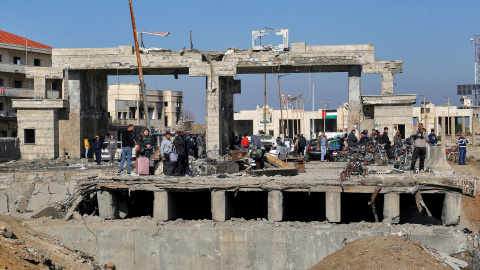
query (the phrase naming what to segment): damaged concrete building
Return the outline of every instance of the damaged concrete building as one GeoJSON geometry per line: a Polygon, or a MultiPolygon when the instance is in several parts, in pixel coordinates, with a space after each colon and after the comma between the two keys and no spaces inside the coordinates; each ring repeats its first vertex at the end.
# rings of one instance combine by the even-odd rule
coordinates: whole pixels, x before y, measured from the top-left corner
{"type": "MultiPolygon", "coordinates": [[[[206,77],[206,149],[219,155],[228,147],[230,135],[234,130],[233,94],[241,94],[241,82],[233,78],[239,74],[329,72],[348,72],[349,106],[347,120],[349,129],[354,128],[363,115],[362,102],[385,103],[393,103],[398,96],[393,95],[393,74],[402,72],[402,61],[375,61],[374,45],[342,45],[308,46],[304,42],[292,43],[290,50],[243,50],[231,48],[226,51],[198,51],[185,49],[177,52],[168,50],[150,51],[141,55],[145,75],[178,75],[187,74],[193,77],[206,77]],[[361,93],[361,73],[382,73],[381,86],[382,96],[363,101],[361,93]]],[[[70,157],[81,157],[82,138],[88,134],[94,134],[108,124],[107,75],[132,75],[137,73],[136,57],[132,46],[120,46],[116,48],[68,49],[52,49],[52,67],[46,68],[26,67],[27,78],[35,80],[35,100],[17,100],[12,103],[20,115],[41,115],[51,128],[46,130],[38,126],[38,119],[21,118],[18,134],[23,158],[43,157],[54,158],[67,152],[70,157]],[[46,83],[47,79],[60,80],[62,85],[58,99],[48,99],[46,83]],[[45,142],[44,137],[54,138],[45,142]],[[25,138],[32,139],[25,142],[25,138]]],[[[410,102],[411,96],[404,100],[398,102],[410,102]]]]}
{"type": "MultiPolygon", "coordinates": [[[[145,121],[144,111],[140,87],[138,83],[126,83],[122,84],[110,84],[108,91],[108,107],[109,117],[112,123],[122,126],[131,124],[139,126],[143,125],[145,121]]],[[[148,107],[148,116],[150,120],[151,126],[156,132],[163,132],[166,130],[181,130],[183,127],[183,91],[157,90],[146,90],[146,96],[148,107]]]]}

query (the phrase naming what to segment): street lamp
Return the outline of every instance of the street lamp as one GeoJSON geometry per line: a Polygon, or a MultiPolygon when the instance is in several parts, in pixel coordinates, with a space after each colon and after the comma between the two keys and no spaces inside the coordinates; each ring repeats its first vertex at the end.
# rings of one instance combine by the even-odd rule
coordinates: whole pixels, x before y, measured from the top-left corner
{"type": "Polygon", "coordinates": [[[327,105],[331,103],[332,102],[325,102],[319,101],[320,104],[324,104],[324,109],[322,115],[323,121],[324,119],[323,128],[323,132],[325,132],[326,118],[325,119],[326,114],[325,110],[327,105]],[[325,113],[325,116],[323,116],[323,113],[325,113]]]}
{"type": "Polygon", "coordinates": [[[311,102],[309,101],[311,100],[305,100],[301,103],[304,103],[302,104],[303,118],[303,124],[301,124],[305,127],[306,127],[307,119],[306,120],[305,107],[305,103],[311,102]]]}
{"type": "Polygon", "coordinates": [[[281,113],[281,131],[282,131],[284,135],[285,133],[283,119],[282,101],[281,89],[280,82],[280,78],[286,76],[290,75],[289,74],[285,74],[283,75],[279,75],[278,78],[279,94],[280,107],[281,113]]]}

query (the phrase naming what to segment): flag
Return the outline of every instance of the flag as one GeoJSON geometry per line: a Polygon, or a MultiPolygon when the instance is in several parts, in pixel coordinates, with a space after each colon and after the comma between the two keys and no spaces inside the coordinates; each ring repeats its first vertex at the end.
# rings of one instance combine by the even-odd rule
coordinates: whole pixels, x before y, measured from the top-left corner
{"type": "Polygon", "coordinates": [[[322,110],[322,119],[337,119],[337,113],[336,109],[335,111],[328,111],[322,110]]]}

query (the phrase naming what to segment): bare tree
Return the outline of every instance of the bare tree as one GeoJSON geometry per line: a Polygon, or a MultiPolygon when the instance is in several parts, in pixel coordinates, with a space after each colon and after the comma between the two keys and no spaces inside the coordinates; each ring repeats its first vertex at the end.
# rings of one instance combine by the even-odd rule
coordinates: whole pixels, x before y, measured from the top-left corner
{"type": "Polygon", "coordinates": [[[187,109],[183,111],[183,118],[184,122],[191,121],[191,122],[195,122],[195,114],[191,111],[187,109]]]}

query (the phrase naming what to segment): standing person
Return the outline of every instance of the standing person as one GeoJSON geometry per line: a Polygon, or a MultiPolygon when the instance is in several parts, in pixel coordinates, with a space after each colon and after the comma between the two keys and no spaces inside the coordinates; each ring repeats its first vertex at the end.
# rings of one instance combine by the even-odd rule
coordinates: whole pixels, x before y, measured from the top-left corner
{"type": "Polygon", "coordinates": [[[193,157],[196,159],[198,159],[198,153],[197,140],[197,136],[193,136],[192,139],[193,144],[193,148],[192,153],[193,151],[193,157]]]}
{"type": "Polygon", "coordinates": [[[175,138],[173,142],[173,144],[178,155],[178,159],[175,165],[174,174],[176,176],[185,176],[185,169],[184,167],[186,155],[186,149],[183,131],[177,131],[175,134],[175,138]]]}
{"type": "Polygon", "coordinates": [[[94,146],[94,148],[95,160],[98,166],[99,165],[101,164],[101,154],[103,147],[103,139],[98,135],[96,135],[94,141],[93,140],[94,146]]]}
{"type": "Polygon", "coordinates": [[[378,134],[376,130],[374,129],[372,129],[372,133],[370,135],[370,140],[373,141],[371,142],[375,144],[378,140],[378,134]]]}
{"type": "Polygon", "coordinates": [[[388,127],[384,127],[384,131],[381,137],[381,143],[385,144],[384,148],[385,148],[386,151],[389,158],[392,158],[391,149],[391,142],[388,135],[388,127]]]}
{"type": "Polygon", "coordinates": [[[155,141],[154,137],[150,135],[150,133],[148,129],[144,129],[139,137],[139,141],[138,143],[140,147],[140,150],[144,149],[143,150],[143,154],[142,151],[140,151],[138,152],[142,153],[140,154],[150,159],[154,149],[155,141]]]}
{"type": "Polygon", "coordinates": [[[117,142],[114,135],[110,135],[110,139],[107,140],[107,147],[106,147],[109,153],[109,164],[111,164],[111,166],[114,162],[114,160],[117,148],[117,142]]]}
{"type": "Polygon", "coordinates": [[[303,156],[304,156],[304,152],[306,144],[306,140],[304,136],[303,137],[303,132],[301,132],[298,139],[298,146],[297,151],[298,149],[298,155],[303,156]]]}
{"type": "Polygon", "coordinates": [[[198,154],[200,158],[203,156],[204,143],[201,134],[197,136],[197,140],[198,154]]]}
{"type": "Polygon", "coordinates": [[[247,136],[245,135],[242,140],[241,144],[242,148],[244,151],[248,151],[249,145],[249,141],[247,136]]]}
{"type": "Polygon", "coordinates": [[[291,152],[292,142],[288,135],[285,138],[284,144],[286,145],[284,146],[288,148],[288,152],[291,152]]]}
{"type": "Polygon", "coordinates": [[[437,140],[437,136],[435,134],[434,129],[431,129],[431,133],[428,136],[428,138],[430,146],[436,146],[438,141],[437,140]]]}
{"type": "Polygon", "coordinates": [[[189,160],[190,150],[193,146],[192,140],[191,139],[188,133],[186,133],[184,134],[185,148],[185,158],[184,163],[185,175],[190,175],[189,160]]]}
{"type": "Polygon", "coordinates": [[[264,167],[264,163],[263,159],[265,152],[265,148],[263,144],[259,138],[257,136],[253,135],[252,135],[250,139],[252,146],[252,150],[255,151],[261,149],[260,157],[258,157],[254,158],[256,164],[256,168],[259,169],[263,169],[264,167]]]}
{"type": "Polygon", "coordinates": [[[325,132],[322,132],[320,137],[318,137],[317,142],[317,152],[319,148],[320,150],[321,148],[321,162],[325,161],[324,160],[324,158],[327,152],[328,146],[329,148],[329,143],[325,134],[325,132]]]}
{"type": "Polygon", "coordinates": [[[397,155],[401,152],[403,145],[401,137],[401,133],[400,130],[397,130],[393,140],[395,148],[395,155],[397,155]]]}
{"type": "Polygon", "coordinates": [[[460,138],[459,136],[457,143],[458,141],[459,153],[459,165],[469,165],[465,163],[467,146],[467,142],[468,144],[469,142],[465,137],[465,133],[462,133],[460,138]]]}
{"type": "Polygon", "coordinates": [[[85,158],[89,159],[88,158],[88,153],[90,148],[90,144],[89,140],[90,140],[88,136],[86,136],[84,140],[85,154],[85,158]]]}
{"type": "Polygon", "coordinates": [[[358,140],[356,136],[355,135],[355,129],[352,129],[351,133],[348,135],[347,140],[347,144],[350,150],[358,147],[358,140]]]}
{"type": "Polygon", "coordinates": [[[364,146],[366,146],[369,142],[369,140],[368,135],[366,130],[365,130],[359,135],[361,136],[359,141],[359,145],[364,146]]]}
{"type": "Polygon", "coordinates": [[[424,169],[424,164],[426,153],[426,147],[428,140],[425,130],[422,123],[419,123],[419,127],[413,132],[412,136],[414,148],[410,170],[414,172],[416,160],[420,157],[419,170],[419,171],[423,171],[424,169]]]}
{"type": "Polygon", "coordinates": [[[170,153],[172,153],[172,146],[171,135],[170,131],[166,131],[165,138],[161,143],[160,150],[161,148],[161,157],[163,164],[163,171],[164,175],[171,176],[173,175],[175,166],[175,163],[171,162],[170,159],[170,153]]]}
{"type": "Polygon", "coordinates": [[[134,131],[134,127],[131,123],[123,134],[122,137],[122,152],[121,161],[119,165],[118,174],[121,174],[125,160],[127,160],[127,174],[130,174],[131,170],[131,165],[132,149],[136,143],[134,138],[133,129],[134,131]]]}

